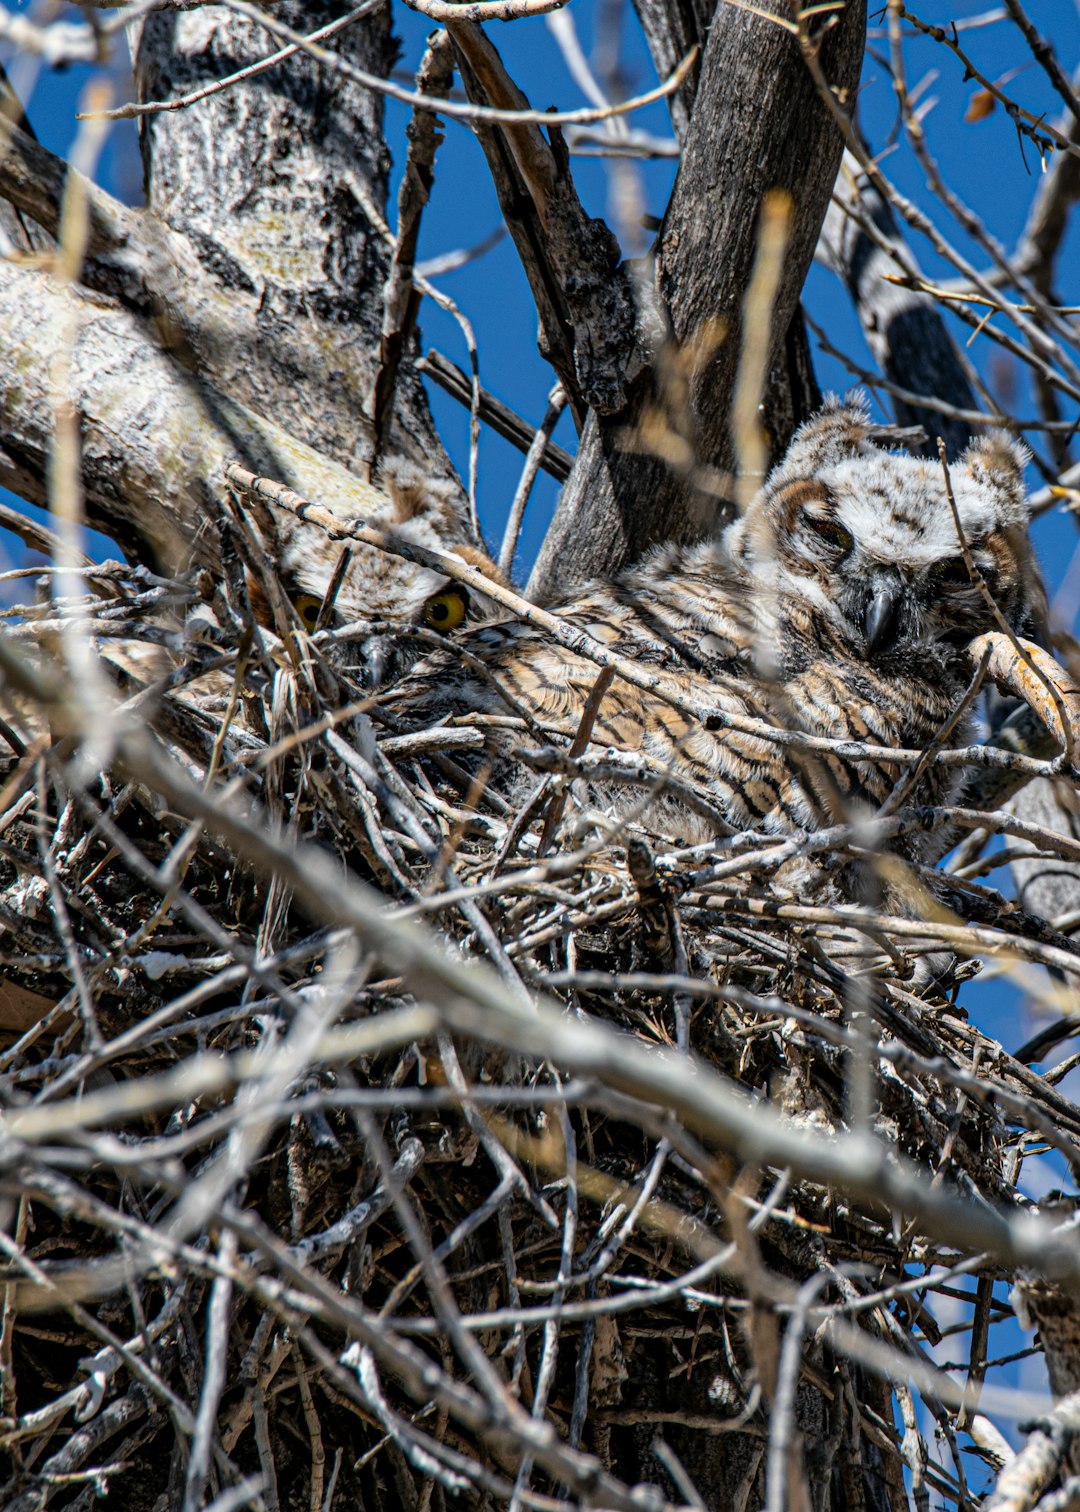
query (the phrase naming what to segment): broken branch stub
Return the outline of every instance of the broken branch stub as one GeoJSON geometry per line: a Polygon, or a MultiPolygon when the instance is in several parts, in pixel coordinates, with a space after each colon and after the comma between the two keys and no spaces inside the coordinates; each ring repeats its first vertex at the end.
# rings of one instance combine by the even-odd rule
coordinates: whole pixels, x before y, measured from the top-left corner
{"type": "Polygon", "coordinates": [[[1052,655],[1031,641],[1010,637],[996,630],[977,637],[969,644],[969,654],[976,665],[986,653],[988,675],[1005,691],[1020,699],[1062,746],[1065,752],[1074,752],[1080,739],[1080,694],[1070,674],[1052,655]]]}

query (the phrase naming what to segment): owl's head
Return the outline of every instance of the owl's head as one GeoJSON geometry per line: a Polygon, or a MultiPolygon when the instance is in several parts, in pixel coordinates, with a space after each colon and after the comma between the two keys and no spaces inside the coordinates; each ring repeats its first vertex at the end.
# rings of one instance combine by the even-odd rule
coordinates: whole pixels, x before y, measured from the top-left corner
{"type": "Polygon", "coordinates": [[[873,442],[874,429],[863,403],[833,399],[797,432],[786,455],[728,536],[727,548],[776,601],[801,605],[858,655],[879,665],[912,668],[933,648],[961,648],[977,633],[994,627],[991,612],[965,558],[964,547],[1003,616],[1014,630],[1030,633],[1045,607],[1040,580],[1027,534],[1028,514],[1022,478],[1027,451],[1000,431],[974,441],[948,472],[955,516],[940,463],[882,449],[873,442]]]}
{"type": "MultiPolygon", "coordinates": [[[[355,639],[343,648],[344,660],[373,688],[401,674],[415,648],[409,646],[407,631],[419,625],[440,632],[453,632],[467,621],[486,618],[492,607],[443,574],[361,542],[349,542],[346,570],[339,570],[344,547],[316,525],[290,512],[265,504],[255,522],[289,600],[306,629],[341,627],[359,622],[379,621],[390,629],[355,639]],[[332,605],[323,608],[332,591],[332,605]]],[[[455,488],[430,478],[412,463],[397,459],[386,464],[379,489],[367,490],[363,503],[364,523],[399,542],[450,553],[498,581],[502,575],[474,534],[468,514],[455,488]]]]}

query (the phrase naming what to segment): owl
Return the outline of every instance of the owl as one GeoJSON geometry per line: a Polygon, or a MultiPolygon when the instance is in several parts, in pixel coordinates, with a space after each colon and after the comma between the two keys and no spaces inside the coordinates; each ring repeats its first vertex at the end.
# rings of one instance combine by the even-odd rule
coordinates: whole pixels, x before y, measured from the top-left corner
{"type": "MultiPolygon", "coordinates": [[[[984,588],[1015,631],[1029,632],[1042,592],[1027,533],[1023,448],[1001,433],[975,441],[949,472],[961,530],[983,588],[968,570],[940,464],[882,449],[862,403],[832,400],[796,433],[788,452],[739,519],[710,541],[655,550],[610,581],[591,584],[553,613],[616,653],[656,673],[663,690],[710,705],[719,716],[705,720],[616,676],[595,713],[588,754],[601,758],[606,748],[632,754],[646,773],[638,790],[592,782],[586,798],[617,821],[632,813],[663,834],[697,841],[724,831],[811,831],[876,811],[904,770],[895,763],[811,753],[725,723],[724,715],[814,736],[919,750],[932,743],[955,712],[972,672],[964,649],[973,636],[993,623],[984,588]]],[[[462,633],[462,658],[449,650],[419,665],[400,691],[403,702],[428,718],[474,710],[527,716],[548,736],[575,737],[600,668],[528,624],[506,620],[462,633]]],[[[951,799],[958,781],[954,768],[930,767],[916,800],[933,804],[951,799]]],[[[949,744],[968,741],[972,716],[965,714],[951,727],[949,744]]]]}
{"type": "MultiPolygon", "coordinates": [[[[401,675],[406,666],[409,640],[401,631],[420,624],[438,631],[455,631],[465,620],[467,609],[475,622],[490,606],[471,600],[446,576],[358,541],[349,545],[342,570],[343,546],[297,515],[250,494],[243,506],[273,567],[274,575],[306,630],[365,621],[382,621],[387,630],[362,638],[360,664],[353,667],[367,687],[377,687],[401,675]]],[[[390,459],[383,472],[380,489],[369,489],[363,500],[364,523],[409,545],[441,549],[498,581],[502,576],[477,537],[456,491],[450,485],[431,481],[416,465],[401,459],[390,459]]],[[[265,626],[275,627],[273,611],[259,578],[249,572],[248,587],[255,614],[265,626]]]]}
{"type": "MultiPolygon", "coordinates": [[[[355,540],[344,547],[320,527],[253,491],[234,497],[233,527],[246,568],[244,583],[256,620],[279,637],[271,656],[280,668],[290,664],[281,642],[297,621],[310,633],[320,628],[353,629],[336,645],[323,650],[330,662],[347,668],[354,681],[371,690],[402,674],[423,648],[410,634],[418,625],[443,632],[458,629],[468,614],[475,623],[492,607],[477,594],[469,598],[445,575],[355,540]]],[[[498,582],[502,576],[473,531],[471,520],[451,486],[430,480],[413,464],[398,458],[387,463],[379,488],[356,483],[357,502],[365,523],[403,544],[445,551],[498,582]]],[[[213,575],[204,571],[195,581],[201,596],[180,616],[162,616],[153,626],[154,636],[147,640],[109,640],[97,648],[126,687],[164,680],[186,661],[197,670],[200,651],[210,658],[229,646],[213,575]]],[[[231,707],[232,669],[223,673],[191,673],[176,695],[212,715],[231,707]]]]}

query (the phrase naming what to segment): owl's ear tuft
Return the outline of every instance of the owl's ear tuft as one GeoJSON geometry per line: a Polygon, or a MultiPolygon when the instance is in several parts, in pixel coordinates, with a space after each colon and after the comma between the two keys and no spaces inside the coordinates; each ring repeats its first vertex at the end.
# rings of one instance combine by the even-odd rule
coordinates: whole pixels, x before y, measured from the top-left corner
{"type": "Polygon", "coordinates": [[[962,462],[972,472],[983,472],[993,481],[1003,486],[1023,487],[1023,471],[1031,459],[1031,452],[1023,442],[1002,430],[995,430],[985,435],[974,439],[963,453],[962,462]]]}
{"type": "Polygon", "coordinates": [[[1026,523],[1028,517],[1024,480],[1024,470],[1031,457],[1030,451],[1023,443],[1000,429],[974,440],[963,453],[961,464],[973,481],[979,486],[992,489],[1009,511],[1011,518],[1010,523],[1026,523]]]}
{"type": "Polygon", "coordinates": [[[417,464],[400,457],[386,460],[380,482],[395,508],[391,526],[424,517],[430,517],[435,528],[447,543],[464,537],[464,521],[466,513],[453,484],[445,479],[433,477],[417,464]]]}
{"type": "Polygon", "coordinates": [[[1031,454],[1025,444],[999,429],[974,440],[961,456],[960,466],[969,486],[973,485],[984,501],[992,500],[995,528],[986,543],[999,560],[998,589],[999,602],[1016,631],[1047,645],[1049,632],[1047,601],[1038,564],[1028,533],[1029,513],[1023,473],[1031,454]]]}
{"type": "Polygon", "coordinates": [[[873,430],[866,398],[859,390],[852,390],[842,400],[835,394],[826,395],[822,408],[796,431],[788,451],[774,475],[782,483],[794,478],[812,476],[823,468],[835,465],[847,458],[865,454],[871,444],[869,438],[873,430]]]}

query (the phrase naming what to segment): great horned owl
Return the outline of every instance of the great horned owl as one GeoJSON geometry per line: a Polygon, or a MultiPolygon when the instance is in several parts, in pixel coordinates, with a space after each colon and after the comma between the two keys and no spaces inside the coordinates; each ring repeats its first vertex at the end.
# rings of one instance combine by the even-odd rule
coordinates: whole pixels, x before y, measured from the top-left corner
{"type": "MultiPolygon", "coordinates": [[[[409,632],[421,625],[436,631],[455,631],[469,615],[473,621],[483,620],[491,607],[475,595],[470,598],[446,575],[356,540],[344,546],[319,526],[252,490],[234,498],[233,533],[245,566],[244,581],[254,614],[260,625],[287,640],[297,618],[305,629],[352,627],[329,660],[345,665],[361,684],[372,689],[402,674],[423,649],[409,632]]],[[[201,596],[180,616],[161,616],[150,639],[109,639],[99,647],[107,663],[123,678],[125,687],[174,678],[179,667],[190,673],[177,687],[177,695],[212,717],[232,706],[233,668],[201,674],[198,662],[230,648],[218,577],[203,571],[194,580],[201,596]]],[[[402,545],[441,550],[498,582],[501,574],[478,539],[457,491],[425,476],[415,465],[400,459],[388,462],[379,486],[356,483],[356,512],[366,524],[402,545]]],[[[291,666],[280,640],[269,642],[270,654],[263,665],[291,666]]]]}
{"type": "MultiPolygon", "coordinates": [[[[933,741],[957,705],[972,672],[963,648],[993,618],[965,562],[939,464],[878,448],[865,407],[833,399],[797,433],[787,454],[741,517],[712,541],[658,549],[613,580],[588,586],[577,600],[554,610],[559,618],[659,675],[665,689],[781,730],[920,751],[933,741]]],[[[714,720],[705,722],[617,677],[604,697],[591,732],[592,754],[611,746],[643,756],[651,773],[666,773],[707,796],[729,826],[775,832],[814,829],[878,808],[902,773],[897,764],[808,753],[714,720]]],[[[502,714],[524,710],[545,729],[573,737],[599,668],[525,623],[503,622],[464,633],[462,659],[447,653],[419,665],[401,695],[426,716],[479,709],[502,714]],[[487,678],[470,669],[469,658],[482,662],[487,678]]],[[[983,582],[1010,626],[1023,633],[1038,607],[1042,590],[1027,535],[1022,448],[1001,433],[974,442],[951,470],[951,485],[965,540],[983,582]]],[[[701,839],[711,830],[682,805],[657,797],[647,821],[669,834],[701,839]]],[[[922,802],[946,801],[955,791],[955,769],[936,766],[918,789],[922,802]]],[[[620,817],[643,795],[594,787],[588,796],[620,817]]],[[[952,744],[969,739],[970,715],[951,731],[952,744]]]]}
{"type": "MultiPolygon", "coordinates": [[[[481,608],[442,574],[357,541],[349,545],[347,566],[334,593],[332,613],[324,611],[325,598],[337,575],[343,547],[295,514],[272,506],[254,493],[245,498],[245,512],[252,518],[279,583],[308,631],[320,624],[344,624],[360,621],[383,621],[389,633],[371,636],[362,642],[363,681],[375,687],[403,672],[402,653],[408,642],[393,630],[423,624],[438,631],[453,631],[463,624],[468,610],[481,608]]],[[[362,504],[365,524],[408,545],[440,549],[498,580],[501,574],[475,535],[457,493],[448,485],[434,483],[413,464],[397,458],[386,463],[380,489],[368,488],[362,504]]],[[[273,614],[258,581],[249,574],[249,589],[257,617],[271,626],[273,614]]]]}

